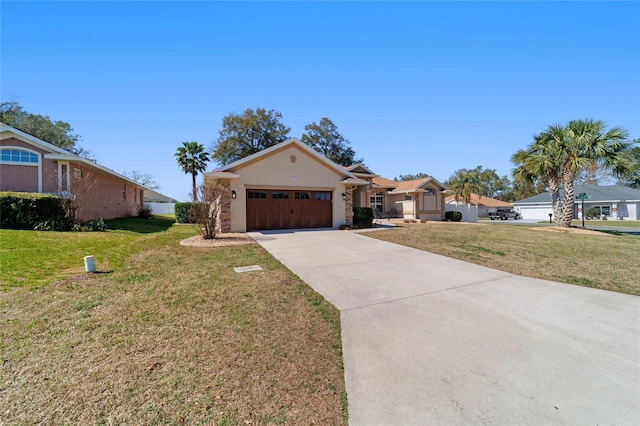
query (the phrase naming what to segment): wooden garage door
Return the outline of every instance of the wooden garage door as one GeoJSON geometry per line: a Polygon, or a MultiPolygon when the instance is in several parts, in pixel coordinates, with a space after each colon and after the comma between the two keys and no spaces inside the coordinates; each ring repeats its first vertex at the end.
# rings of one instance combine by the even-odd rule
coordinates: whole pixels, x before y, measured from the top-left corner
{"type": "Polygon", "coordinates": [[[331,191],[278,190],[269,190],[253,189],[247,191],[247,231],[260,230],[310,228],[332,227],[332,206],[331,191]]]}

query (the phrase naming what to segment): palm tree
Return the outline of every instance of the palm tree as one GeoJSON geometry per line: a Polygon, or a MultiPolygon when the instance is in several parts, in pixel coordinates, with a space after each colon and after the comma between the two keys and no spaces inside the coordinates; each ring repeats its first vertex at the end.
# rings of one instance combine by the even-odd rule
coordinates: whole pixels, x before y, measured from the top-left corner
{"type": "Polygon", "coordinates": [[[595,161],[604,168],[613,172],[614,176],[619,176],[631,168],[631,162],[629,156],[630,143],[626,142],[627,132],[619,127],[615,127],[605,132],[605,126],[602,121],[588,120],[571,120],[564,129],[565,136],[560,147],[562,155],[562,160],[560,167],[565,194],[565,198],[562,221],[557,225],[570,228],[573,215],[575,195],[574,190],[574,183],[579,173],[595,161]]]}
{"type": "Polygon", "coordinates": [[[632,163],[629,156],[630,144],[625,141],[627,134],[622,128],[615,127],[605,133],[603,122],[590,120],[572,120],[565,126],[557,124],[549,126],[546,131],[534,137],[534,143],[526,150],[519,150],[511,159],[517,166],[513,175],[530,181],[536,178],[545,179],[548,185],[557,226],[570,227],[574,211],[574,183],[579,173],[594,162],[604,168],[612,171],[614,175],[619,175],[630,169],[632,163]],[[564,188],[564,204],[560,199],[559,192],[561,184],[564,188]]]}
{"type": "Polygon", "coordinates": [[[204,146],[193,140],[192,142],[183,142],[183,146],[178,148],[175,154],[178,163],[184,173],[191,173],[192,177],[192,199],[195,203],[197,199],[197,194],[196,177],[199,172],[203,172],[206,168],[206,165],[210,159],[208,153],[204,151],[204,146]]]}
{"type": "Polygon", "coordinates": [[[470,201],[472,193],[477,193],[481,198],[481,195],[484,191],[484,187],[480,181],[477,174],[475,174],[470,171],[463,171],[451,177],[449,181],[449,188],[454,194],[456,202],[462,199],[464,203],[468,204],[470,201]]]}
{"type": "Polygon", "coordinates": [[[564,137],[564,129],[561,125],[555,124],[548,127],[546,131],[535,136],[532,145],[526,150],[519,150],[512,156],[512,160],[516,165],[513,174],[514,178],[519,178],[527,182],[533,182],[539,178],[546,182],[551,197],[553,214],[557,224],[563,216],[562,205],[560,197],[561,176],[559,164],[560,158],[560,152],[557,148],[561,144],[564,137]]]}

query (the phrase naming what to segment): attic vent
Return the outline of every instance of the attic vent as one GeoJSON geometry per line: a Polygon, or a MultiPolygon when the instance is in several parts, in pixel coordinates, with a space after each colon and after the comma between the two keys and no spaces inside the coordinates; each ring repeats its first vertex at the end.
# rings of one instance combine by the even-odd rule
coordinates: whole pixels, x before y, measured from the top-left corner
{"type": "Polygon", "coordinates": [[[290,159],[291,163],[296,163],[296,157],[295,155],[291,155],[290,159]]]}

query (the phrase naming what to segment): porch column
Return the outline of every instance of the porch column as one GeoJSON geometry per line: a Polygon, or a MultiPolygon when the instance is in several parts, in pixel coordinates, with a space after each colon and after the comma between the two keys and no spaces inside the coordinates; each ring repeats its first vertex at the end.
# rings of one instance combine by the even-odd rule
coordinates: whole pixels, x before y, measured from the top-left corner
{"type": "Polygon", "coordinates": [[[220,214],[218,220],[219,225],[219,229],[221,233],[231,233],[231,198],[230,179],[224,179],[219,182],[225,189],[222,193],[220,203],[221,203],[220,210],[220,214]]]}
{"type": "Polygon", "coordinates": [[[345,186],[345,217],[347,226],[352,226],[353,224],[353,186],[345,186]]]}

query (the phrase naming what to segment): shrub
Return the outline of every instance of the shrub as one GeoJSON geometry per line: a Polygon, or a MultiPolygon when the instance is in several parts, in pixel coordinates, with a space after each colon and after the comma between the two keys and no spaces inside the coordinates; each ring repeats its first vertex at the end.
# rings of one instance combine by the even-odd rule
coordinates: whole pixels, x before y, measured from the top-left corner
{"type": "Polygon", "coordinates": [[[362,228],[368,228],[372,227],[373,220],[374,216],[372,208],[362,207],[354,207],[353,210],[354,214],[353,223],[355,227],[362,228]]]}
{"type": "Polygon", "coordinates": [[[586,210],[585,215],[586,218],[592,219],[599,218],[600,214],[600,210],[597,208],[593,207],[586,210]]]}
{"type": "Polygon", "coordinates": [[[106,231],[107,227],[106,223],[101,219],[97,219],[99,220],[93,220],[86,222],[81,225],[81,230],[84,231],[101,232],[106,231]]]}
{"type": "Polygon", "coordinates": [[[135,211],[137,217],[145,219],[149,219],[152,217],[152,213],[150,204],[146,203],[143,205],[137,205],[135,211]]]}
{"type": "Polygon", "coordinates": [[[228,205],[230,200],[230,191],[228,186],[219,183],[214,185],[200,186],[198,191],[201,202],[193,203],[188,213],[190,222],[196,224],[198,230],[204,239],[211,239],[215,238],[217,232],[221,231],[221,223],[223,206],[228,205]]]}
{"type": "Polygon", "coordinates": [[[60,218],[65,216],[62,198],[56,196],[44,194],[34,193],[0,192],[0,228],[27,229],[32,229],[37,225],[47,221],[55,221],[60,218]]]}
{"type": "Polygon", "coordinates": [[[188,202],[182,203],[175,203],[175,217],[176,223],[191,223],[189,216],[189,212],[193,205],[198,203],[188,202]]]}
{"type": "Polygon", "coordinates": [[[59,216],[42,221],[34,225],[33,229],[39,231],[69,231],[74,230],[74,223],[67,217],[63,216],[59,216]]]}
{"type": "Polygon", "coordinates": [[[458,222],[462,220],[462,213],[457,211],[447,211],[445,214],[445,220],[449,221],[458,222]]]}

